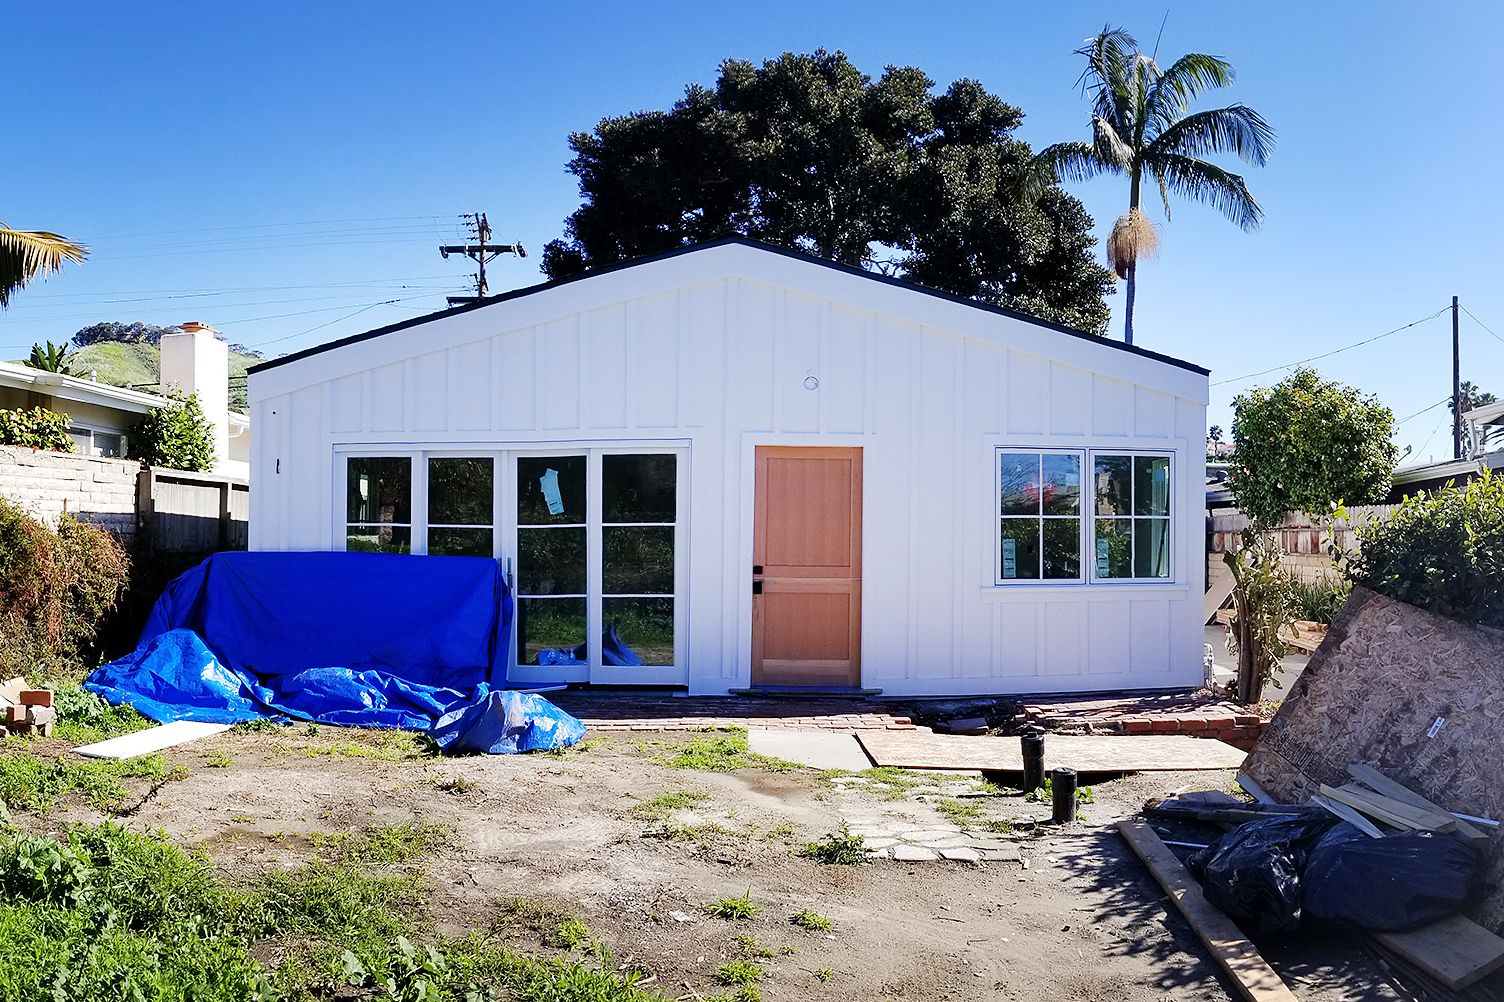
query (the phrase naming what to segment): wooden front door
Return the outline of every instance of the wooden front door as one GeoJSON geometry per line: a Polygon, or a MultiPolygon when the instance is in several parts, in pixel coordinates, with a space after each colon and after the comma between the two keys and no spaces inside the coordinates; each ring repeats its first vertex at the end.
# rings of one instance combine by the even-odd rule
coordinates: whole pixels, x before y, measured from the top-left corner
{"type": "Polygon", "coordinates": [[[753,567],[753,619],[751,680],[753,686],[860,686],[862,450],[855,448],[758,447],[756,451],[755,511],[753,567]]]}

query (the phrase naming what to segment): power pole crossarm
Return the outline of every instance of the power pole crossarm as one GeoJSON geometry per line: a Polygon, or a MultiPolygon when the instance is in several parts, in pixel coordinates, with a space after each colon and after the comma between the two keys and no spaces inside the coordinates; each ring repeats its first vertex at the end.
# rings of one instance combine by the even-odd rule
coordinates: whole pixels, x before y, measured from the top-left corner
{"type": "Polygon", "coordinates": [[[439,251],[446,258],[451,254],[474,256],[481,253],[494,256],[504,253],[513,253],[522,259],[528,255],[521,243],[507,246],[487,246],[483,248],[479,246],[440,246],[439,251]]]}
{"type": "Polygon", "coordinates": [[[471,229],[477,240],[477,244],[455,245],[441,245],[439,249],[442,257],[446,259],[452,254],[462,255],[474,260],[478,266],[475,278],[475,296],[455,296],[447,297],[450,306],[481,301],[486,297],[488,290],[486,275],[486,264],[503,253],[511,253],[520,258],[526,257],[526,251],[520,243],[498,246],[490,243],[491,231],[485,212],[465,215],[471,229]]]}

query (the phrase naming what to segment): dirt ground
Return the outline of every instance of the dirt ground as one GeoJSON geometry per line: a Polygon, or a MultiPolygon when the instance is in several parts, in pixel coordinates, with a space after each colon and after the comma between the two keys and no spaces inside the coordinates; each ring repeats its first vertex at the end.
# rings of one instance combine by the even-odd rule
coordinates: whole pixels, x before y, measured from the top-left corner
{"type": "MultiPolygon", "coordinates": [[[[415,758],[410,740],[386,733],[300,727],[220,736],[167,751],[188,775],[164,785],[122,821],[130,826],[164,830],[179,844],[202,847],[234,878],[310,860],[321,833],[423,821],[444,827],[448,838],[424,863],[436,928],[452,935],[487,928],[518,898],[580,917],[624,969],[641,969],[668,998],[698,999],[727,992],[713,980],[719,964],[751,958],[767,972],[761,986],[766,999],[1224,999],[1234,996],[1186,924],[1111,826],[1153,797],[1178,789],[1233,789],[1231,773],[1151,773],[1098,782],[1078,824],[1060,829],[1047,823],[1050,806],[1017,796],[962,796],[981,813],[970,821],[1017,845],[1019,859],[991,863],[875,861],[863,866],[823,865],[798,855],[799,846],[834,832],[845,817],[884,818],[944,825],[930,778],[910,775],[893,786],[842,782],[810,769],[745,768],[729,773],[670,768],[661,761],[675,746],[707,734],[603,734],[562,755],[415,758]],[[715,919],[707,906],[746,894],[758,910],[751,920],[715,919]],[[708,796],[691,807],[654,817],[645,802],[680,791],[708,796]],[[806,909],[831,918],[831,932],[797,928],[789,917],[806,909]]],[[[1268,953],[1301,999],[1399,999],[1354,944],[1305,942],[1268,953]]],[[[64,821],[103,821],[93,810],[62,805],[44,817],[17,815],[16,823],[36,831],[56,831],[64,821]]],[[[513,923],[517,949],[547,954],[536,933],[513,923]]],[[[1205,842],[1214,832],[1165,829],[1164,837],[1205,842]]],[[[983,793],[981,781],[950,775],[951,788],[983,793]]],[[[273,942],[257,952],[274,965],[278,949],[273,942]]]]}

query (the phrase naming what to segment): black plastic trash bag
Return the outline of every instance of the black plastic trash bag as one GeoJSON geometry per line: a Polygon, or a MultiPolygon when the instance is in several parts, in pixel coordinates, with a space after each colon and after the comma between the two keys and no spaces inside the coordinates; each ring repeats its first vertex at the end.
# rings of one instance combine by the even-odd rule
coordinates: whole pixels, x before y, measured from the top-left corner
{"type": "Polygon", "coordinates": [[[1333,816],[1323,812],[1246,823],[1189,858],[1191,871],[1202,879],[1205,899],[1229,915],[1254,937],[1275,937],[1293,932],[1300,924],[1302,912],[1301,874],[1306,864],[1306,854],[1337,821],[1333,816]]]}
{"type": "Polygon", "coordinates": [[[1310,917],[1372,931],[1407,931],[1459,914],[1476,888],[1480,859],[1475,845],[1455,836],[1413,830],[1375,840],[1344,821],[1326,834],[1308,854],[1303,881],[1305,913],[1310,917]]]}

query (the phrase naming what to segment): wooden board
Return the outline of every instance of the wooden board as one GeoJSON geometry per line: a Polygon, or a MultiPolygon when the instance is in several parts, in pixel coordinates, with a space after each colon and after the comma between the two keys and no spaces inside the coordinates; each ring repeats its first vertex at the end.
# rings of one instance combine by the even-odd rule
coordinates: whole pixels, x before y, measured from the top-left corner
{"type": "Polygon", "coordinates": [[[1471,839],[1480,840],[1489,838],[1486,833],[1466,821],[1451,815],[1442,808],[1398,783],[1369,766],[1358,763],[1348,765],[1348,774],[1366,786],[1390,798],[1431,812],[1453,816],[1457,823],[1455,828],[1471,839]]]}
{"type": "MultiPolygon", "coordinates": [[[[1046,734],[1044,744],[1046,769],[1064,765],[1080,772],[1120,772],[1236,769],[1243,761],[1246,753],[1219,740],[1163,735],[1125,736],[1083,736],[1046,734]]],[[[934,769],[1021,771],[1023,767],[1021,745],[1018,737],[937,735],[927,730],[893,731],[858,731],[858,736],[870,756],[880,766],[934,769]]]]}
{"type": "Polygon", "coordinates": [[[1295,997],[1230,918],[1205,900],[1202,891],[1186,869],[1146,824],[1122,820],[1118,825],[1119,830],[1190,924],[1218,965],[1233,979],[1242,997],[1252,1002],[1295,1002],[1295,997]]]}
{"type": "Polygon", "coordinates": [[[226,731],[231,725],[188,721],[177,721],[148,728],[119,737],[73,749],[76,753],[87,757],[117,759],[124,759],[143,755],[226,731]]]}
{"type": "Polygon", "coordinates": [[[1384,838],[1384,833],[1360,813],[1348,805],[1331,799],[1320,794],[1314,794],[1311,798],[1312,802],[1318,804],[1337,817],[1348,822],[1371,837],[1376,838],[1384,838]]]}
{"type": "Polygon", "coordinates": [[[1504,940],[1461,915],[1410,932],[1373,934],[1377,941],[1454,990],[1465,988],[1504,966],[1504,940]]]}
{"type": "Polygon", "coordinates": [[[1449,832],[1456,829],[1457,821],[1449,815],[1427,811],[1383,796],[1364,789],[1354,784],[1347,784],[1336,788],[1321,784],[1320,793],[1325,796],[1354,808],[1372,817],[1399,828],[1425,830],[1439,832],[1449,832]]]}
{"type": "MultiPolygon", "coordinates": [[[[1291,688],[1243,769],[1260,787],[1282,803],[1302,803],[1324,783],[1335,787],[1347,782],[1350,763],[1365,763],[1442,809],[1495,818],[1504,817],[1504,744],[1498,737],[1504,726],[1504,634],[1440,617],[1357,588],[1328,632],[1327,639],[1291,688]]],[[[1478,841],[1483,854],[1483,883],[1490,889],[1471,917],[1491,931],[1504,927],[1504,838],[1478,841]]]]}

